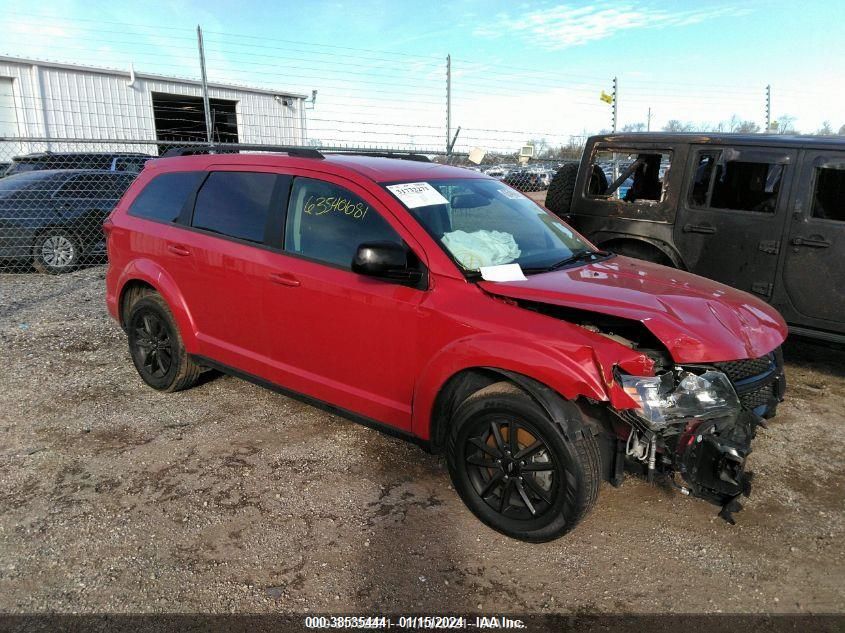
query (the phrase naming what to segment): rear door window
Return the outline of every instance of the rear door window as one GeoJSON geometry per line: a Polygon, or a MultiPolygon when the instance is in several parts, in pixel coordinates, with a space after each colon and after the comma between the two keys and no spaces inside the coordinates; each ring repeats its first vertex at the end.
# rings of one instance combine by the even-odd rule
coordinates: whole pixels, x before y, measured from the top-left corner
{"type": "Polygon", "coordinates": [[[226,236],[258,243],[264,243],[265,232],[273,204],[274,194],[279,178],[276,174],[232,171],[211,172],[197,194],[191,226],[226,236]]]}
{"type": "Polygon", "coordinates": [[[845,222],[845,164],[835,168],[821,167],[816,169],[815,185],[813,195],[812,216],[819,219],[832,220],[838,222],[845,222]]]}
{"type": "Polygon", "coordinates": [[[95,200],[104,199],[118,199],[128,186],[129,182],[124,178],[118,180],[111,174],[103,173],[77,176],[64,183],[56,192],[56,197],[62,198],[95,200]]]}
{"type": "Polygon", "coordinates": [[[188,199],[192,195],[200,181],[206,176],[205,172],[172,172],[159,175],[153,178],[137,196],[128,210],[128,214],[132,216],[169,223],[177,220],[188,199]]]}
{"type": "Polygon", "coordinates": [[[771,161],[758,159],[745,158],[742,153],[735,150],[717,151],[709,150],[699,152],[696,157],[693,172],[693,181],[690,189],[689,202],[694,207],[758,212],[765,213],[774,213],[784,173],[785,165],[773,158],[771,161]]]}

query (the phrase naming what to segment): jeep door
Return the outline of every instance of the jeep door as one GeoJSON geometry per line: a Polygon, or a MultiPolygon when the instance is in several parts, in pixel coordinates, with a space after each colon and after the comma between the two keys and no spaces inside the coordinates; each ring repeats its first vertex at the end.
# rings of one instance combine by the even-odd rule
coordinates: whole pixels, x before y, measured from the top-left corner
{"type": "Polygon", "coordinates": [[[409,245],[417,253],[422,253],[408,232],[394,220],[378,197],[355,183],[332,175],[303,172],[293,180],[284,232],[284,252],[274,256],[275,267],[268,279],[265,297],[267,331],[277,372],[275,382],[318,399],[409,431],[412,399],[418,360],[418,343],[425,312],[422,306],[428,291],[361,275],[350,271],[353,258],[360,243],[386,241],[409,245]]]}
{"type": "Polygon", "coordinates": [[[788,189],[796,158],[795,150],[705,145],[691,147],[686,188],[682,193],[674,230],[674,241],[688,269],[692,272],[758,295],[769,301],[772,295],[789,195],[788,189]]]}
{"type": "Polygon", "coordinates": [[[783,287],[794,310],[804,317],[801,323],[815,328],[845,333],[845,151],[805,150],[799,179],[796,184],[795,201],[790,219],[782,276],[783,287]]]}

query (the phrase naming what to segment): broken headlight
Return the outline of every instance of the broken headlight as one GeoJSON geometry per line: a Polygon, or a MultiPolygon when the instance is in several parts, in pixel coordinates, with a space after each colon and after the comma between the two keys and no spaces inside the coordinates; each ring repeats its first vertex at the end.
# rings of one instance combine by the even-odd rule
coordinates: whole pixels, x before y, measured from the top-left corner
{"type": "Polygon", "coordinates": [[[650,426],[660,428],[675,420],[695,418],[700,419],[707,419],[737,414],[740,410],[740,404],[735,391],[726,375],[718,371],[707,371],[699,375],[687,371],[679,370],[652,377],[642,377],[626,375],[620,375],[619,380],[626,393],[639,405],[637,412],[650,426]]]}

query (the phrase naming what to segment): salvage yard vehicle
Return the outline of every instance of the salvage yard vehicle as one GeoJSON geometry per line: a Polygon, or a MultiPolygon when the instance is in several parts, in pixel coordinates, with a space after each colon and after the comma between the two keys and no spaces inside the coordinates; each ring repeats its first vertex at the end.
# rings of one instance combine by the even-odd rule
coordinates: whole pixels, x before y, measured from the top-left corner
{"type": "Polygon", "coordinates": [[[132,174],[91,170],[40,170],[16,174],[0,180],[0,261],[30,261],[40,273],[65,273],[105,255],[105,241],[101,225],[134,178],[132,174]]]}
{"type": "Polygon", "coordinates": [[[715,503],[729,522],[751,488],[745,462],[758,427],[774,415],[785,390],[780,346],[786,335],[785,323],[775,310],[750,294],[680,271],[598,250],[558,218],[502,182],[471,170],[412,160],[277,147],[279,153],[196,155],[150,161],[105,223],[109,260],[106,295],[108,311],[127,332],[131,358],[142,380],[166,393],[192,387],[206,368],[214,368],[275,389],[416,442],[445,456],[455,489],[472,512],[487,525],[512,537],[534,542],[555,539],[573,528],[594,505],[602,480],[620,486],[626,466],[651,480],[658,475],[684,492],[715,503]]]}
{"type": "Polygon", "coordinates": [[[140,172],[146,162],[154,157],[147,154],[132,152],[51,152],[38,152],[14,157],[6,170],[5,175],[10,175],[40,170],[52,170],[75,169],[102,170],[136,174],[140,172]]]}
{"type": "Polygon", "coordinates": [[[555,176],[544,204],[603,249],[696,273],[757,295],[781,312],[793,333],[837,343],[845,343],[845,138],[765,135],[637,133],[596,136],[588,139],[580,167],[565,165],[555,176]],[[617,181],[607,170],[615,163],[617,181]],[[619,193],[627,180],[629,187],[624,195],[619,193]]]}

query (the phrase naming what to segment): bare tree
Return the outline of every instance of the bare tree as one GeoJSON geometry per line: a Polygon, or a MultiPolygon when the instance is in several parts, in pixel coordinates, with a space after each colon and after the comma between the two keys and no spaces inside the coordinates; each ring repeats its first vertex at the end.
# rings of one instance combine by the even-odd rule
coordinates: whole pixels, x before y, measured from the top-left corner
{"type": "Polygon", "coordinates": [[[829,121],[824,121],[821,127],[816,131],[816,135],[822,135],[824,136],[833,135],[833,130],[831,125],[829,121]]]}
{"type": "Polygon", "coordinates": [[[646,124],[641,122],[636,123],[632,123],[626,124],[622,127],[622,132],[641,132],[646,131],[646,124]]]}
{"type": "Polygon", "coordinates": [[[668,132],[688,132],[693,130],[694,126],[690,122],[685,123],[678,120],[672,119],[667,122],[663,127],[663,131],[668,132]]]}
{"type": "Polygon", "coordinates": [[[845,124],[844,124],[839,128],[838,135],[845,135],[845,124]]]}
{"type": "Polygon", "coordinates": [[[777,118],[777,134],[795,134],[796,130],[794,126],[795,117],[791,115],[785,114],[777,118]]]}
{"type": "Polygon", "coordinates": [[[744,120],[738,122],[733,130],[734,132],[739,133],[743,133],[750,134],[759,133],[761,129],[759,125],[755,122],[751,120],[744,120]]]}

